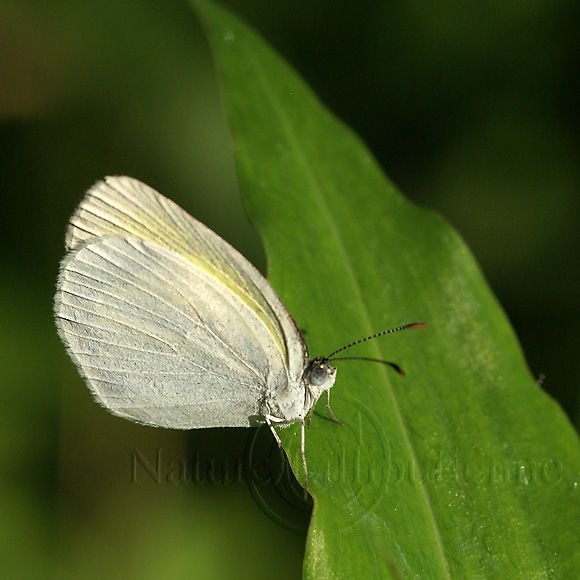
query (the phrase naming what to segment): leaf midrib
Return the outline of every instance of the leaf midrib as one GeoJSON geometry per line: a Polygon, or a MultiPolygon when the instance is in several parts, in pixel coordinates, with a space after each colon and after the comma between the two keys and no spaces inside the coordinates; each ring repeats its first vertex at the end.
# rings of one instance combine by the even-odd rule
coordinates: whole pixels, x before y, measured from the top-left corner
{"type": "MultiPolygon", "coordinates": [[[[303,150],[300,146],[292,124],[286,116],[284,110],[280,108],[271,85],[268,81],[268,76],[263,70],[259,62],[253,58],[253,53],[246,52],[247,57],[246,62],[253,64],[260,85],[271,104],[273,110],[280,120],[280,125],[286,133],[290,147],[294,150],[298,162],[304,169],[306,175],[319,202],[325,210],[325,218],[330,228],[330,233],[335,240],[339,253],[346,268],[349,281],[357,297],[360,310],[369,335],[373,332],[369,313],[365,306],[360,286],[354,274],[352,264],[341,237],[337,225],[333,220],[321,188],[316,177],[311,171],[303,150]]],[[[441,564],[446,577],[451,578],[450,570],[439,529],[434,514],[430,497],[423,481],[420,481],[420,491],[431,524],[441,560],[441,564]]],[[[385,368],[381,367],[380,371],[383,375],[384,381],[387,386],[389,395],[392,401],[396,417],[404,437],[404,441],[409,453],[414,469],[418,467],[418,460],[409,436],[408,430],[402,415],[400,407],[385,368]]],[[[380,351],[377,346],[373,345],[375,351],[380,357],[380,351]]],[[[321,114],[327,114],[325,110],[321,114]]]]}

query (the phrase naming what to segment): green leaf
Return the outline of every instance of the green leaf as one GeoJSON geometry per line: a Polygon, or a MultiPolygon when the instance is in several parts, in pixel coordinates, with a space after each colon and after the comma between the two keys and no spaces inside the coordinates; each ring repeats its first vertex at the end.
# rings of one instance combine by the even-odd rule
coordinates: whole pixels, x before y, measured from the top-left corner
{"type": "MultiPolygon", "coordinates": [[[[305,333],[311,354],[325,354],[355,339],[391,326],[423,319],[429,326],[362,344],[350,353],[396,361],[408,372],[405,379],[382,365],[365,362],[342,362],[332,391],[333,409],[345,424],[330,422],[323,403],[318,405],[306,438],[310,491],[315,501],[303,569],[307,578],[485,578],[580,577],[580,444],[564,413],[541,389],[530,374],[515,335],[474,260],[459,236],[438,216],[407,202],[385,177],[364,144],[322,105],[302,79],[254,32],[224,10],[202,0],[192,0],[208,35],[223,88],[243,198],[248,214],[264,239],[270,280],[305,333]]],[[[296,425],[279,432],[298,480],[302,479],[298,429],[296,425]]]]}

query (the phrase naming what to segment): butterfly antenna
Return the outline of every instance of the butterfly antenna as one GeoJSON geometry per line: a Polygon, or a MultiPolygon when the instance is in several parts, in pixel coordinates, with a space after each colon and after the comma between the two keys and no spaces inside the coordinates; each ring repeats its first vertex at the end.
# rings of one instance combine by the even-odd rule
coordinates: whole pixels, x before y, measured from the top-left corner
{"type": "Polygon", "coordinates": [[[335,357],[332,361],[345,360],[361,360],[371,362],[375,362],[383,364],[390,367],[396,371],[396,372],[402,376],[407,376],[403,370],[400,366],[393,362],[380,359],[373,358],[367,357],[335,357]]]}
{"type": "Polygon", "coordinates": [[[427,326],[425,322],[414,322],[397,327],[385,330],[366,337],[359,339],[340,348],[329,355],[324,359],[330,360],[337,354],[353,347],[357,345],[382,336],[400,331],[402,330],[416,328],[423,328],[427,326]]]}

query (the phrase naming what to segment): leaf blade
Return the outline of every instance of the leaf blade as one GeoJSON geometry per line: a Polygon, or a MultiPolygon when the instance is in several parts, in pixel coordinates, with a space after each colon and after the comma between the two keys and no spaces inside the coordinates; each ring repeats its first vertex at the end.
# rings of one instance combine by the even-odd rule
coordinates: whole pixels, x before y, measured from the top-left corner
{"type": "MultiPolygon", "coordinates": [[[[558,520],[568,517],[580,522],[580,507],[575,492],[580,472],[580,445],[563,411],[539,389],[529,372],[513,331],[464,243],[441,218],[407,202],[388,181],[360,139],[325,109],[302,80],[246,26],[212,4],[195,0],[194,4],[207,30],[225,92],[227,109],[234,138],[240,183],[248,214],[263,236],[269,263],[269,278],[301,326],[314,353],[327,353],[354,339],[400,323],[426,319],[430,327],[422,335],[414,333],[360,347],[358,353],[401,362],[408,374],[407,380],[394,377],[383,368],[342,365],[332,395],[344,428],[315,417],[307,438],[311,486],[315,502],[305,561],[306,577],[484,577],[572,575],[579,570],[578,531],[558,520]],[[549,442],[537,425],[546,425],[552,434],[549,442]],[[365,488],[357,459],[368,472],[365,488]]],[[[296,474],[301,477],[297,430],[292,427],[281,434],[296,474]]]]}

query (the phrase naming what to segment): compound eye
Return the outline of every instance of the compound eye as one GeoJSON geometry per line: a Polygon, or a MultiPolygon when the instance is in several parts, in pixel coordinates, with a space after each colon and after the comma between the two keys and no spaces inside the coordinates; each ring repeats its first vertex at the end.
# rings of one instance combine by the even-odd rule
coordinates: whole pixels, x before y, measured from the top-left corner
{"type": "Polygon", "coordinates": [[[316,386],[324,386],[328,384],[332,385],[336,371],[336,369],[326,361],[321,359],[315,359],[311,362],[308,375],[308,379],[311,385],[316,386]]]}

